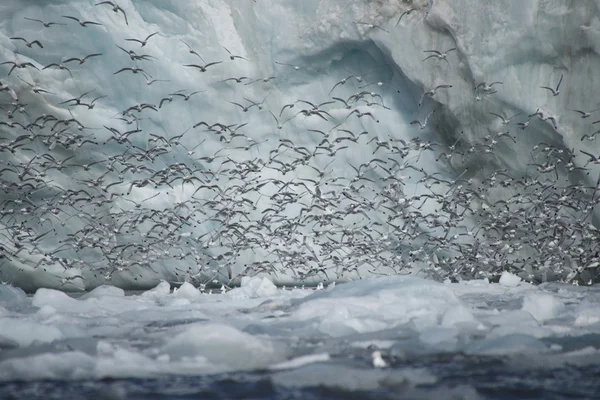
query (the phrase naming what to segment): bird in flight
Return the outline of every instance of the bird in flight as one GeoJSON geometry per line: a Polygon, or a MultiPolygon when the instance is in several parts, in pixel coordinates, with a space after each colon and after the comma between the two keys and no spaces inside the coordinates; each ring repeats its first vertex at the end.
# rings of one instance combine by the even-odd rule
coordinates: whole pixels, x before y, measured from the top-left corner
{"type": "Polygon", "coordinates": [[[126,41],[130,41],[137,42],[141,44],[141,47],[145,47],[149,39],[153,37],[155,35],[159,33],[160,32],[154,32],[146,37],[144,40],[134,39],[136,38],[125,39],[126,41]]]}
{"type": "Polygon", "coordinates": [[[122,12],[123,15],[125,19],[126,25],[128,25],[128,21],[127,16],[125,12],[120,6],[115,3],[111,1],[102,1],[100,2],[95,4],[95,6],[97,6],[105,4],[112,6],[112,8],[113,12],[118,13],[119,11],[122,12]]]}
{"type": "Polygon", "coordinates": [[[552,92],[553,96],[558,96],[560,93],[560,89],[559,89],[563,79],[563,75],[562,73],[558,83],[556,87],[556,89],[554,89],[550,87],[544,86],[540,86],[540,88],[543,88],[548,90],[552,92]]]}
{"type": "Polygon", "coordinates": [[[191,64],[183,65],[186,67],[193,67],[198,69],[202,72],[206,72],[207,68],[213,65],[216,65],[222,63],[222,61],[217,61],[219,62],[214,62],[203,65],[191,64]]]}
{"type": "Polygon", "coordinates": [[[41,23],[43,26],[47,28],[52,26],[53,25],[59,25],[64,26],[65,24],[58,23],[54,22],[46,22],[42,21],[42,20],[25,17],[23,17],[27,20],[41,23]]]}
{"type": "Polygon", "coordinates": [[[83,21],[78,19],[78,18],[70,16],[63,16],[63,18],[71,19],[77,22],[83,27],[87,27],[87,25],[96,25],[101,26],[102,24],[96,22],[90,21],[83,21]]]}
{"type": "Polygon", "coordinates": [[[35,44],[39,46],[39,48],[43,48],[43,46],[39,40],[35,40],[31,41],[31,42],[22,37],[10,37],[11,40],[20,40],[24,42],[27,47],[32,48],[33,45],[35,44]]]}

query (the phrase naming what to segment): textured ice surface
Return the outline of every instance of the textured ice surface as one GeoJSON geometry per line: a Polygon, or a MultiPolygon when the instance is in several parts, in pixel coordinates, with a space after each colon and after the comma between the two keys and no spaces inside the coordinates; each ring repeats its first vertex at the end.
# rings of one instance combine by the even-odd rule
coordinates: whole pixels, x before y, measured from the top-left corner
{"type": "MultiPolygon", "coordinates": [[[[120,289],[104,286],[84,296],[71,298],[58,291],[40,288],[24,305],[22,293],[9,287],[0,286],[4,304],[20,304],[0,312],[0,381],[49,379],[58,381],[109,378],[151,378],[170,374],[199,376],[240,371],[268,371],[274,385],[293,388],[327,387],[333,389],[372,391],[395,387],[410,391],[439,384],[446,372],[434,368],[449,354],[460,354],[454,362],[465,359],[491,366],[500,359],[507,369],[531,376],[570,366],[598,366],[599,320],[597,311],[600,301],[598,289],[559,284],[535,286],[524,283],[510,287],[483,282],[441,284],[418,278],[397,276],[362,280],[319,290],[305,289],[253,291],[251,296],[239,296],[245,289],[266,286],[262,278],[255,277],[230,293],[203,293],[191,287],[183,287],[173,293],[160,288],[137,295],[124,296],[120,289]],[[372,360],[373,351],[381,352],[386,367],[376,369],[372,360]]],[[[460,389],[451,384],[452,389],[478,395],[470,386],[460,389]]]]}
{"type": "MultiPolygon", "coordinates": [[[[71,118],[69,111],[57,104],[91,90],[108,97],[98,100],[93,113],[83,107],[71,107],[72,114],[101,142],[110,138],[104,124],[123,131],[130,126],[113,119],[128,107],[143,102],[157,103],[167,94],[179,89],[205,90],[188,101],[166,102],[158,115],[142,113],[143,134],[130,136],[132,143],[145,149],[150,133],[175,137],[201,120],[249,124],[248,137],[262,145],[246,150],[243,142],[228,154],[234,161],[259,156],[260,149],[284,137],[299,145],[316,145],[321,136],[306,129],[323,129],[317,118],[294,118],[280,133],[267,110],[301,99],[327,99],[332,86],[348,75],[365,75],[362,83],[353,78],[332,93],[345,98],[360,90],[376,89],[389,111],[381,113],[381,107],[361,105],[359,110],[374,112],[379,120],[349,119],[348,128],[369,130],[374,138],[408,140],[422,134],[409,121],[425,117],[417,105],[424,90],[450,81],[453,90],[440,91],[424,105],[442,105],[443,114],[435,118],[436,132],[425,135],[424,139],[453,144],[458,136],[469,144],[503,128],[489,110],[509,115],[522,111],[527,115],[539,108],[547,115],[557,115],[558,130],[549,121],[534,120],[527,131],[520,132],[519,146],[501,143],[491,156],[475,159],[471,169],[494,170],[499,166],[510,167],[515,177],[531,170],[528,150],[541,141],[574,150],[576,164],[583,165],[588,159],[577,150],[596,150],[595,142],[579,141],[584,133],[590,133],[587,121],[570,109],[593,110],[600,83],[598,2],[516,1],[443,0],[410,2],[418,11],[397,19],[410,5],[401,1],[286,0],[282,1],[219,0],[201,1],[119,1],[127,13],[129,25],[125,25],[122,15],[84,1],[24,2],[20,0],[4,0],[0,9],[0,61],[32,62],[39,67],[96,51],[104,55],[81,64],[70,63],[71,73],[53,67],[42,71],[16,68],[8,81],[13,90],[0,93],[8,105],[16,95],[32,113],[56,114],[59,118],[71,118]],[[157,58],[140,64],[154,79],[169,80],[146,85],[145,79],[126,73],[114,75],[115,71],[132,63],[115,44],[124,44],[126,38],[144,37],[159,31],[141,51],[157,58]],[[474,102],[474,82],[505,81],[495,95],[474,102]],[[201,53],[206,62],[225,61],[204,73],[181,65],[198,61],[182,41],[201,53]],[[433,59],[423,64],[423,49],[449,49],[453,46],[459,50],[449,54],[450,63],[433,59]],[[241,102],[243,97],[268,105],[263,112],[245,112],[226,101],[241,102]],[[221,81],[233,76],[257,79],[278,76],[275,80],[247,85],[221,81]],[[538,87],[555,83],[563,73],[562,95],[554,97],[538,87]],[[75,15],[104,25],[84,28],[60,15],[75,15]],[[41,39],[45,49],[28,48],[11,36],[41,39]],[[24,16],[67,24],[45,29],[24,16]],[[232,60],[219,44],[252,61],[232,60]],[[51,93],[35,97],[28,83],[51,93]],[[372,28],[355,22],[368,21],[386,29],[372,28]]],[[[161,278],[182,282],[184,270],[191,269],[193,274],[209,264],[206,258],[179,260],[172,254],[152,254],[145,259],[134,253],[137,266],[113,268],[112,275],[93,271],[108,262],[94,245],[77,252],[57,241],[89,223],[85,213],[67,215],[59,211],[31,226],[37,235],[56,228],[58,236],[50,235],[38,244],[39,253],[28,247],[10,261],[3,260],[1,280],[10,280],[31,291],[42,285],[65,289],[90,288],[106,283],[128,287],[154,285],[161,278]],[[75,263],[66,271],[60,263],[47,260],[38,268],[43,252],[61,250],[58,255],[75,263]]],[[[86,179],[96,179],[101,172],[96,166],[85,172],[82,168],[48,171],[47,179],[61,189],[86,188],[86,179]]],[[[348,176],[348,160],[357,165],[372,158],[375,142],[341,153],[329,167],[328,176],[348,176]]],[[[135,204],[155,194],[154,188],[144,187],[97,207],[110,214],[135,209],[135,204]]],[[[166,208],[189,199],[194,187],[178,186],[143,203],[147,207],[166,208]]],[[[102,147],[104,155],[81,148],[70,162],[78,164],[92,163],[119,148],[114,141],[102,147]]],[[[113,247],[142,240],[113,233],[116,226],[109,226],[100,239],[102,247],[113,247]]],[[[194,157],[213,156],[223,145],[217,135],[202,135],[206,142],[194,151],[194,157]]],[[[426,153],[414,165],[452,177],[458,175],[426,153]]],[[[235,275],[254,261],[264,261],[267,254],[246,252],[231,267],[235,275]]],[[[209,221],[187,233],[197,238],[217,227],[209,221]]],[[[161,158],[163,163],[187,160],[186,152],[181,149],[161,158]]],[[[426,194],[429,190],[414,182],[406,182],[405,193],[426,194]]],[[[3,154],[14,162],[29,163],[32,153],[3,154]]],[[[579,178],[588,184],[595,183],[598,167],[591,163],[590,174],[579,178]]],[[[348,113],[338,102],[327,111],[338,119],[348,113]]],[[[182,143],[191,151],[200,138],[187,134],[182,143]]],[[[254,179],[281,177],[273,171],[262,171],[254,179]]],[[[298,279],[287,271],[278,271],[280,281],[298,279]]],[[[205,252],[214,257],[220,254],[207,240],[205,252]]],[[[116,182],[119,174],[113,171],[105,175],[105,182],[116,182]]],[[[374,222],[383,221],[384,215],[369,215],[374,222]]],[[[132,179],[125,173],[124,192],[132,179]]],[[[5,242],[11,252],[20,244],[5,242]]],[[[72,153],[55,148],[63,158],[72,153]]],[[[316,179],[314,171],[308,170],[306,177],[316,179]]],[[[2,136],[13,133],[3,125],[2,136]]],[[[358,269],[361,274],[369,273],[368,266],[358,269]]],[[[430,202],[420,212],[432,211],[430,202]]],[[[257,213],[269,207],[259,203],[257,213]]],[[[14,222],[6,215],[1,223],[14,222]]],[[[215,277],[223,280],[226,271],[215,277]]]]}

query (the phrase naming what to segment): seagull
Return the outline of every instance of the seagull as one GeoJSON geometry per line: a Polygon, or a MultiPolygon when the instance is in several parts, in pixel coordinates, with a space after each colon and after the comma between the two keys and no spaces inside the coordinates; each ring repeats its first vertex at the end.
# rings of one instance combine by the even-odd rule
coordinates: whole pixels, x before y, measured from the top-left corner
{"type": "Polygon", "coordinates": [[[188,101],[193,95],[204,92],[205,91],[195,91],[189,94],[179,93],[185,89],[183,89],[176,92],[170,94],[170,96],[181,96],[186,101],[188,101]]]}
{"type": "Polygon", "coordinates": [[[151,85],[156,82],[169,82],[169,80],[153,79],[149,80],[146,80],[146,85],[150,86],[151,85]]]}
{"type": "Polygon", "coordinates": [[[599,130],[590,135],[584,134],[580,140],[580,141],[584,141],[582,140],[587,139],[589,141],[594,141],[596,135],[600,134],[600,130],[599,130]]]}
{"type": "Polygon", "coordinates": [[[493,90],[493,86],[497,84],[503,84],[503,82],[497,81],[496,82],[492,82],[492,83],[488,85],[486,82],[483,82],[479,84],[475,87],[475,91],[476,90],[480,88],[485,92],[488,92],[493,90]]]}
{"type": "Polygon", "coordinates": [[[11,64],[13,65],[10,70],[8,74],[9,76],[15,68],[23,69],[24,68],[28,66],[32,67],[38,70],[39,70],[35,65],[30,62],[17,63],[17,62],[8,61],[6,62],[0,63],[0,65],[11,64]]]}
{"type": "Polygon", "coordinates": [[[344,85],[347,81],[349,79],[355,77],[355,75],[351,75],[343,79],[336,83],[332,89],[330,90],[329,95],[333,92],[338,85],[344,85]]]}
{"type": "Polygon", "coordinates": [[[233,80],[237,83],[242,83],[243,80],[247,80],[251,78],[249,78],[244,76],[237,78],[234,77],[226,79],[219,81],[221,83],[233,80]]]}
{"type": "Polygon", "coordinates": [[[230,60],[234,61],[237,58],[242,59],[248,61],[250,61],[246,58],[241,56],[235,55],[232,54],[231,51],[226,48],[226,47],[219,44],[219,46],[220,46],[228,52],[230,60]]]}
{"type": "Polygon", "coordinates": [[[144,40],[134,39],[136,38],[130,39],[125,39],[126,41],[130,41],[137,42],[141,44],[141,47],[145,47],[149,39],[155,35],[159,33],[160,32],[154,32],[146,37],[144,40]]]}
{"type": "Polygon", "coordinates": [[[448,49],[446,52],[441,52],[437,50],[425,50],[424,53],[433,53],[422,60],[423,62],[427,60],[435,57],[439,60],[443,60],[447,62],[449,66],[449,63],[447,59],[447,53],[451,52],[452,51],[456,51],[457,49],[456,47],[448,49]]]}
{"type": "Polygon", "coordinates": [[[499,114],[492,112],[489,113],[501,119],[502,120],[502,124],[506,125],[510,124],[510,122],[513,118],[518,116],[522,114],[522,112],[515,114],[509,118],[505,118],[505,117],[499,114]]]}
{"type": "Polygon", "coordinates": [[[592,154],[584,151],[582,150],[580,150],[580,152],[590,157],[590,158],[586,164],[585,166],[587,166],[589,163],[600,164],[600,159],[592,154]]]}
{"type": "Polygon", "coordinates": [[[43,48],[43,46],[39,40],[34,40],[30,42],[29,41],[22,37],[10,37],[11,40],[20,40],[24,41],[26,46],[30,48],[32,48],[32,45],[36,44],[40,47],[38,48],[43,48]]]}
{"type": "Polygon", "coordinates": [[[203,66],[201,65],[193,64],[189,64],[183,66],[187,67],[193,67],[198,69],[202,72],[206,72],[207,68],[213,65],[216,65],[222,63],[222,61],[217,61],[219,62],[215,62],[209,63],[203,66]]]}
{"type": "Polygon", "coordinates": [[[261,81],[264,83],[266,83],[273,79],[276,79],[276,76],[271,76],[269,77],[261,78],[253,80],[245,84],[245,85],[249,85],[254,83],[257,82],[261,81]]]}
{"type": "Polygon", "coordinates": [[[88,59],[92,57],[102,56],[104,54],[100,53],[95,53],[88,55],[83,58],[78,58],[76,57],[70,58],[62,62],[66,63],[74,61],[78,61],[80,65],[82,64],[88,59]]]}
{"type": "Polygon", "coordinates": [[[366,25],[368,29],[372,29],[377,28],[389,33],[389,31],[378,25],[372,24],[373,23],[355,21],[356,24],[362,25],[366,25]]]}
{"type": "Polygon", "coordinates": [[[595,109],[593,110],[588,112],[580,110],[573,110],[573,111],[578,113],[581,114],[581,118],[584,119],[590,117],[592,113],[593,113],[599,109],[595,109]]]}
{"type": "Polygon", "coordinates": [[[418,120],[411,121],[410,124],[419,124],[421,130],[425,129],[427,125],[428,119],[435,111],[436,110],[432,110],[426,117],[423,123],[422,123],[418,120]]]}
{"type": "Polygon", "coordinates": [[[289,118],[281,123],[279,121],[277,117],[270,111],[269,111],[272,116],[275,120],[277,124],[277,129],[282,129],[284,124],[294,118],[296,115],[293,116],[289,118]]]}
{"type": "Polygon", "coordinates": [[[43,26],[47,28],[52,26],[53,25],[58,25],[65,26],[65,24],[58,23],[54,22],[45,22],[41,20],[37,19],[27,18],[29,17],[23,17],[27,20],[38,22],[42,24],[43,26]]]}
{"type": "Polygon", "coordinates": [[[127,16],[124,10],[118,5],[117,4],[110,1],[101,1],[103,2],[96,3],[95,6],[97,6],[105,4],[112,6],[112,8],[113,12],[118,13],[119,11],[123,13],[125,19],[126,25],[128,25],[128,21],[127,16]]]}
{"type": "Polygon", "coordinates": [[[229,103],[237,106],[241,108],[243,112],[248,112],[251,107],[258,105],[256,104],[252,104],[248,106],[245,106],[235,102],[228,101],[229,103]]]}
{"type": "Polygon", "coordinates": [[[87,25],[97,25],[101,26],[103,24],[91,21],[83,21],[78,19],[78,18],[70,16],[63,16],[65,15],[61,16],[64,18],[71,19],[77,22],[83,27],[87,27],[87,25]]]}
{"type": "Polygon", "coordinates": [[[559,81],[555,89],[545,86],[540,86],[540,88],[543,88],[551,91],[553,95],[553,96],[557,96],[560,94],[560,90],[559,89],[563,79],[563,75],[562,73],[559,81]]]}
{"type": "Polygon", "coordinates": [[[115,75],[125,71],[131,71],[133,74],[142,73],[143,76],[147,79],[152,78],[151,76],[146,73],[143,69],[135,67],[124,67],[126,68],[122,68],[113,74],[115,75]]]}
{"type": "Polygon", "coordinates": [[[184,41],[180,39],[179,39],[182,43],[186,45],[190,54],[196,55],[198,57],[204,62],[205,62],[201,55],[195,51],[189,44],[184,41]]]}
{"type": "Polygon", "coordinates": [[[395,26],[396,27],[398,26],[401,21],[401,20],[406,14],[407,16],[409,15],[414,11],[416,11],[416,9],[414,8],[410,8],[402,13],[399,18],[395,26]]]}
{"type": "Polygon", "coordinates": [[[433,97],[438,89],[448,88],[452,88],[453,87],[452,85],[442,84],[443,85],[439,85],[433,89],[428,91],[424,92],[420,99],[419,106],[421,106],[423,101],[424,97],[427,96],[433,97]]]}

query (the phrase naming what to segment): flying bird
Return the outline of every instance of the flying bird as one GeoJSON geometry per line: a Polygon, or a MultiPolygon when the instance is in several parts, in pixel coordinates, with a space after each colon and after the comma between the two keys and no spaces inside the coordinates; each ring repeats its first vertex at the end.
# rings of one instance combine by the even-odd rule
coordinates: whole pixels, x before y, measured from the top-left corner
{"type": "Polygon", "coordinates": [[[120,6],[113,2],[109,1],[101,1],[103,2],[96,3],[95,6],[97,6],[105,4],[112,6],[112,11],[116,13],[120,12],[118,11],[122,12],[123,15],[126,23],[126,25],[128,25],[128,21],[127,16],[125,12],[120,6]]]}
{"type": "Polygon", "coordinates": [[[141,47],[145,47],[149,39],[159,33],[160,32],[154,32],[146,37],[144,40],[141,40],[133,38],[125,39],[127,41],[137,42],[141,44],[141,47]]]}
{"type": "Polygon", "coordinates": [[[94,57],[100,56],[104,55],[101,53],[95,53],[86,56],[82,58],[72,57],[62,62],[66,63],[76,61],[78,61],[80,65],[84,63],[87,59],[94,57]]]}
{"type": "Polygon", "coordinates": [[[550,87],[544,86],[540,86],[540,88],[543,88],[548,90],[552,92],[553,96],[557,96],[560,94],[560,90],[559,89],[563,79],[563,75],[562,73],[558,83],[556,87],[556,89],[554,89],[550,87]]]}
{"type": "Polygon", "coordinates": [[[39,48],[43,48],[43,46],[39,40],[35,40],[31,41],[31,42],[22,37],[10,37],[11,40],[20,40],[24,42],[27,47],[32,48],[33,45],[35,44],[39,46],[39,48]]]}
{"type": "Polygon", "coordinates": [[[214,62],[203,65],[191,64],[183,65],[186,67],[193,67],[198,69],[202,72],[206,72],[206,71],[208,67],[222,63],[222,61],[217,61],[219,62],[214,62]]]}
{"type": "Polygon", "coordinates": [[[249,61],[247,58],[237,55],[232,54],[231,51],[226,48],[226,47],[219,44],[219,46],[220,46],[228,52],[230,60],[234,60],[237,58],[242,59],[248,61],[249,61]]]}
{"type": "Polygon", "coordinates": [[[452,85],[442,84],[443,85],[439,85],[433,89],[425,92],[422,95],[418,105],[421,106],[424,98],[427,96],[433,97],[437,91],[437,90],[446,88],[450,88],[454,87],[452,85]]]}
{"type": "Polygon", "coordinates": [[[100,26],[103,24],[92,21],[83,21],[75,17],[62,15],[64,16],[61,17],[73,20],[77,22],[83,27],[87,27],[87,25],[96,25],[100,26]]]}
{"type": "Polygon", "coordinates": [[[43,26],[47,28],[52,26],[53,25],[58,25],[65,26],[65,24],[58,23],[54,22],[46,22],[42,21],[42,20],[25,17],[23,17],[27,20],[41,23],[43,26]]]}
{"type": "Polygon", "coordinates": [[[398,26],[402,19],[405,15],[407,16],[411,14],[414,10],[415,11],[417,10],[414,8],[410,8],[402,13],[399,18],[395,26],[396,27],[398,26]]]}

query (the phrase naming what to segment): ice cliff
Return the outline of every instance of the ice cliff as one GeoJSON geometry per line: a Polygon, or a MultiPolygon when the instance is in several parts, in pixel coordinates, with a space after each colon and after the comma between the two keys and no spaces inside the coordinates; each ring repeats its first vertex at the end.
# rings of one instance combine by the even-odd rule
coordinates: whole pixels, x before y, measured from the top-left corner
{"type": "MultiPolygon", "coordinates": [[[[525,189],[500,179],[534,179],[556,173],[556,187],[531,189],[533,200],[556,194],[574,197],[572,186],[591,187],[593,201],[599,169],[581,150],[597,155],[595,140],[581,139],[599,129],[600,112],[588,118],[573,110],[592,111],[599,107],[595,95],[599,89],[600,1],[510,1],[448,0],[420,1],[268,0],[118,1],[125,14],[87,0],[32,1],[6,0],[0,6],[0,63],[0,86],[1,151],[0,278],[30,290],[37,287],[90,288],[106,282],[123,287],[151,286],[159,279],[178,281],[193,279],[228,281],[241,273],[274,272],[279,280],[325,279],[402,272],[417,264],[429,266],[438,278],[455,277],[465,268],[496,276],[506,269],[520,270],[526,280],[542,269],[554,269],[552,276],[573,278],[585,265],[594,265],[594,216],[576,219],[591,232],[568,232],[584,261],[562,250],[542,259],[506,236],[466,238],[452,252],[415,232],[424,231],[445,238],[475,231],[488,211],[494,202],[525,189]],[[449,186],[437,195],[455,194],[459,177],[476,189],[467,199],[472,210],[444,233],[442,221],[457,210],[429,197],[438,177],[449,186]],[[285,225],[300,214],[333,215],[341,209],[348,218],[333,224],[337,231],[285,225]],[[359,138],[332,156],[314,157],[314,147],[345,135],[334,129],[348,129],[359,138]],[[326,180],[342,184],[328,186],[347,198],[316,210],[314,198],[336,196],[317,186],[326,180]],[[384,210],[379,191],[393,191],[396,200],[412,196],[415,208],[410,214],[401,203],[384,210]],[[292,154],[306,154],[302,147],[313,153],[312,163],[300,160],[291,172],[284,171],[292,154]],[[404,215],[397,223],[408,238],[385,226],[391,221],[388,209],[404,215]],[[366,173],[360,200],[352,199],[356,174],[366,173]],[[392,143],[412,154],[387,160],[392,143]],[[459,253],[468,247],[468,254],[489,259],[475,265],[459,253]],[[343,249],[324,246],[322,236],[344,244],[343,249]],[[507,117],[522,113],[507,125],[490,112],[507,117]],[[100,24],[84,27],[66,15],[100,24]],[[555,87],[562,77],[559,96],[540,86],[555,87]],[[455,47],[443,58],[423,51],[435,49],[443,53],[455,47]],[[66,59],[101,53],[80,63],[66,59]],[[441,85],[452,85],[429,96],[422,94],[441,85]],[[334,101],[320,109],[297,100],[315,103],[334,101]],[[421,130],[414,120],[424,121],[429,114],[428,126],[421,130]],[[143,39],[155,33],[144,46],[128,39],[143,39]],[[518,263],[508,263],[512,254],[521,254],[518,263]],[[375,256],[363,249],[382,246],[375,256]],[[269,168],[281,153],[279,169],[269,168]],[[214,62],[204,73],[196,66],[214,62]],[[46,28],[37,20],[60,23],[46,28]],[[263,224],[248,232],[250,222],[263,224]],[[366,91],[351,102],[348,97],[366,91]],[[313,199],[297,200],[308,193],[313,199]]],[[[530,221],[513,223],[555,233],[569,223],[556,220],[541,227],[530,221]]],[[[550,236],[540,242],[552,252],[558,246],[550,236]]],[[[545,214],[531,202],[531,217],[545,214]]],[[[573,211],[593,214],[593,208],[573,211]]]]}

